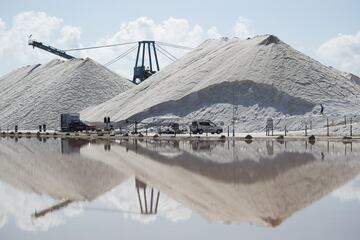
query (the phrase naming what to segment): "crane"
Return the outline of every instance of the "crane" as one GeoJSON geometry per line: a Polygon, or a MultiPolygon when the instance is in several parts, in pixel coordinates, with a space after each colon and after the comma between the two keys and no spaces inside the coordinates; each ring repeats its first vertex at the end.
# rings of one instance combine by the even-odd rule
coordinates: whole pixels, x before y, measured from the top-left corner
{"type": "Polygon", "coordinates": [[[184,50],[192,50],[192,48],[187,47],[173,44],[156,41],[147,41],[129,42],[106,45],[77,48],[62,50],[56,48],[31,39],[31,34],[28,41],[28,45],[39,48],[66,59],[75,59],[75,57],[68,54],[67,52],[105,48],[121,46],[126,45],[133,45],[131,47],[112,60],[103,65],[107,67],[112,64],[122,59],[137,49],[136,59],[133,73],[133,77],[132,82],[138,84],[142,82],[146,79],[160,70],[158,58],[157,51],[164,56],[172,61],[176,61],[178,59],[164,48],[169,47],[184,50]],[[147,60],[145,63],[145,58],[147,60]]]}
{"type": "Polygon", "coordinates": [[[32,45],[34,49],[36,47],[54,54],[58,56],[62,57],[66,59],[73,59],[76,58],[68,54],[64,51],[48,45],[45,45],[41,42],[36,41],[31,39],[31,34],[28,41],[28,45],[32,45]]]}
{"type": "Polygon", "coordinates": [[[154,41],[142,40],[144,41],[130,42],[126,42],[106,45],[98,46],[92,46],[88,47],[76,48],[64,50],[65,52],[87,50],[114,47],[128,45],[132,45],[130,48],[123,52],[118,56],[103,65],[107,67],[122,59],[123,59],[131,53],[137,50],[135,65],[133,69],[133,76],[132,83],[139,84],[152,75],[161,70],[160,69],[158,58],[158,52],[171,61],[175,61],[178,59],[166,49],[167,47],[180,49],[188,51],[194,49],[189,47],[168,43],[158,41],[154,41]]]}

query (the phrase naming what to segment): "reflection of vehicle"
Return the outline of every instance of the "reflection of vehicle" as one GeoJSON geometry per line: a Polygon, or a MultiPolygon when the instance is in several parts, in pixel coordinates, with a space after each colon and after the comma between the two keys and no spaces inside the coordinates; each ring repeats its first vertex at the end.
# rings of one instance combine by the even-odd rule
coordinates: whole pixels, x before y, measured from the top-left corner
{"type": "Polygon", "coordinates": [[[204,141],[192,141],[191,143],[191,147],[193,151],[204,152],[208,152],[215,148],[217,144],[216,142],[204,141]]]}
{"type": "Polygon", "coordinates": [[[191,125],[190,126],[190,131],[195,134],[200,133],[198,134],[206,133],[210,133],[214,134],[215,133],[219,134],[222,133],[223,129],[214,123],[209,120],[203,120],[201,121],[193,121],[191,125]]]}
{"type": "Polygon", "coordinates": [[[74,139],[68,138],[70,139],[62,138],[61,141],[61,153],[64,154],[80,154],[80,148],[89,143],[89,140],[81,139],[74,139]]]}

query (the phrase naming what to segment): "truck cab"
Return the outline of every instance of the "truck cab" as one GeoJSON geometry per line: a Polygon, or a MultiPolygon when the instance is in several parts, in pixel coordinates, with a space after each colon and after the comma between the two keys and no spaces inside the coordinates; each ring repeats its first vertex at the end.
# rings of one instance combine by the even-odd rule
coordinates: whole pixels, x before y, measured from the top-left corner
{"type": "Polygon", "coordinates": [[[96,130],[96,128],[95,126],[91,126],[87,124],[80,120],[80,115],[77,113],[64,113],[66,114],[61,114],[61,123],[60,121],[61,131],[64,132],[72,132],[81,131],[96,130]]]}

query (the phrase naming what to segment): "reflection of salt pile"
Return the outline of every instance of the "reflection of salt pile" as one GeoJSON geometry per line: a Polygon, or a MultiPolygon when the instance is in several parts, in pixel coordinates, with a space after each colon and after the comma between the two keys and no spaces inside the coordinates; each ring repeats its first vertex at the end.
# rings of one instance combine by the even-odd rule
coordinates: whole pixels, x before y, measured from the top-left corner
{"type": "Polygon", "coordinates": [[[348,200],[352,201],[355,200],[360,200],[360,176],[358,176],[355,180],[350,182],[341,188],[333,192],[332,195],[338,198],[343,201],[347,201],[348,200]]]}
{"type": "MultiPolygon", "coordinates": [[[[168,197],[167,194],[162,192],[159,201],[159,205],[157,214],[146,215],[140,214],[140,205],[135,186],[135,178],[131,177],[129,180],[100,197],[99,200],[105,204],[120,210],[124,213],[124,216],[145,223],[153,221],[159,216],[163,216],[172,221],[184,220],[189,218],[192,212],[182,206],[174,200],[168,197]]],[[[104,151],[101,145],[92,144],[90,148],[81,148],[81,155],[88,158],[105,163],[118,171],[118,172],[128,176],[136,176],[137,174],[136,170],[132,168],[125,162],[121,161],[116,151],[104,151]]],[[[149,193],[148,194],[147,201],[149,204],[150,198],[149,193]]],[[[169,147],[166,151],[170,151],[174,148],[169,147]]],[[[144,200],[143,195],[141,197],[143,202],[144,200]]],[[[150,188],[154,186],[149,186],[150,188]]]]}
{"type": "MultiPolygon", "coordinates": [[[[170,65],[138,86],[113,98],[105,103],[87,109],[82,112],[87,120],[101,120],[103,116],[108,115],[118,121],[130,118],[140,120],[165,115],[182,117],[186,119],[200,118],[213,120],[217,122],[224,121],[226,125],[231,123],[233,109],[232,104],[236,105],[235,116],[243,122],[238,129],[254,131],[263,129],[265,117],[301,116],[314,113],[317,104],[327,101],[326,106],[335,115],[344,110],[350,112],[358,105],[344,100],[344,98],[355,95],[360,90],[359,86],[345,77],[334,69],[327,67],[297,51],[274,36],[268,35],[246,40],[233,39],[229,40],[208,40],[193,51],[176,62],[170,65]],[[340,99],[342,104],[335,105],[340,99]]],[[[300,128],[300,122],[292,122],[292,128],[300,128]]]]}
{"type": "MultiPolygon", "coordinates": [[[[197,212],[210,221],[229,223],[244,223],[249,222],[264,226],[276,226],[295,212],[311,204],[341,186],[359,173],[360,167],[358,160],[353,160],[355,155],[348,152],[346,156],[342,154],[329,154],[325,151],[323,161],[321,153],[324,146],[311,145],[314,152],[303,150],[303,143],[293,143],[289,150],[282,153],[284,146],[276,142],[275,152],[262,153],[262,157],[254,159],[244,151],[234,151],[230,145],[230,152],[237,152],[232,161],[220,162],[209,160],[204,153],[200,155],[191,155],[191,151],[181,151],[176,157],[171,157],[149,150],[146,144],[128,142],[121,144],[124,146],[112,146],[112,155],[103,155],[100,161],[110,164],[115,168],[122,169],[124,165],[133,170],[138,178],[159,189],[187,207],[197,212]],[[121,161],[115,162],[111,156],[117,156],[121,161]]],[[[342,143],[334,143],[336,148],[342,149],[342,143]]],[[[257,148],[259,143],[251,143],[249,147],[257,148]]],[[[86,149],[81,153],[90,156],[94,153],[95,146],[90,154],[86,154],[86,149]]]]}
{"type": "Polygon", "coordinates": [[[16,124],[23,129],[36,129],[39,124],[47,124],[49,128],[59,128],[59,117],[61,113],[70,112],[77,112],[89,106],[101,103],[130,88],[133,84],[127,80],[110,71],[99,64],[90,59],[75,59],[68,61],[54,60],[44,65],[36,65],[23,67],[8,74],[0,78],[1,91],[0,102],[0,127],[5,128],[8,126],[12,128],[16,124]]]}
{"type": "MultiPolygon", "coordinates": [[[[0,214],[0,228],[3,221],[4,225],[10,216],[15,217],[18,226],[22,229],[33,231],[38,230],[44,230],[61,224],[65,222],[63,214],[68,217],[78,214],[81,209],[71,207],[77,202],[97,200],[109,207],[114,207],[124,212],[124,216],[143,222],[154,221],[159,214],[173,221],[187,219],[192,213],[162,193],[159,202],[158,214],[145,216],[140,215],[139,205],[134,184],[134,178],[129,178],[133,172],[125,167],[117,171],[109,165],[80,155],[81,149],[91,150],[88,140],[70,139],[55,140],[49,139],[44,142],[40,142],[36,139],[19,139],[17,143],[12,140],[1,140],[0,149],[0,191],[0,214]],[[65,199],[69,199],[74,202],[70,206],[64,207],[64,211],[55,211],[40,217],[35,221],[30,217],[35,210],[40,211],[60,203],[65,199]]],[[[98,152],[100,156],[108,151],[103,150],[94,152],[94,157],[98,152]]]]}
{"type": "Polygon", "coordinates": [[[126,175],[115,170],[110,166],[79,156],[79,148],[89,143],[86,141],[66,139],[65,149],[60,140],[47,139],[46,142],[40,142],[36,139],[19,139],[17,143],[12,140],[8,140],[0,139],[0,200],[0,225],[6,223],[8,219],[14,218],[17,226],[21,229],[31,231],[45,231],[52,227],[57,226],[64,223],[66,218],[79,214],[81,209],[64,208],[64,211],[56,211],[34,220],[31,217],[35,210],[40,211],[43,209],[57,204],[65,199],[69,199],[72,201],[90,201],[105,193],[127,179],[126,175]]]}
{"type": "MultiPolygon", "coordinates": [[[[35,139],[21,139],[15,144],[9,141],[2,141],[0,145],[0,164],[2,171],[0,171],[0,180],[5,182],[22,191],[31,192],[48,195],[59,200],[64,199],[68,199],[76,201],[92,200],[113,188],[128,178],[128,176],[115,170],[110,166],[82,157],[78,154],[72,155],[61,154],[61,141],[48,139],[46,143],[42,143],[35,139]]],[[[72,141],[68,139],[64,141],[72,141]]],[[[83,144],[87,144],[86,140],[83,144]]]]}

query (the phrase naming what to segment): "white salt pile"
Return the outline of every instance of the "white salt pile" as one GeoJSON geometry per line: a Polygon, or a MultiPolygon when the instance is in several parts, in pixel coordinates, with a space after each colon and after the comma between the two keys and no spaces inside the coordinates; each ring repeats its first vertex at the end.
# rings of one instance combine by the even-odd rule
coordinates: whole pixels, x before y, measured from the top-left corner
{"type": "Polygon", "coordinates": [[[12,72],[0,78],[1,93],[0,98],[0,126],[3,131],[6,127],[12,129],[16,124],[21,129],[36,129],[39,124],[47,124],[49,129],[55,129],[59,128],[60,122],[60,114],[67,112],[78,112],[87,107],[101,103],[132,87],[132,83],[126,79],[121,77],[99,64],[90,59],[74,59],[69,61],[55,60],[43,65],[36,65],[23,67],[12,72]]]}
{"type": "Polygon", "coordinates": [[[100,121],[105,116],[111,116],[113,120],[120,121],[127,119],[150,121],[155,118],[162,116],[173,116],[180,117],[184,123],[196,119],[208,119],[230,125],[234,114],[238,131],[263,131],[266,118],[271,117],[276,119],[275,124],[282,127],[287,124],[288,128],[301,129],[304,125],[304,118],[313,118],[313,127],[323,127],[326,122],[326,116],[341,118],[346,114],[359,110],[359,101],[356,96],[360,89],[356,81],[345,76],[335,69],[326,66],[294,49],[273,35],[267,35],[245,40],[233,39],[207,40],[193,51],[148,79],[143,83],[125,92],[102,104],[88,108],[81,112],[84,118],[91,121],[100,121]],[[324,115],[320,116],[319,111],[321,102],[325,107],[324,115]]]}

